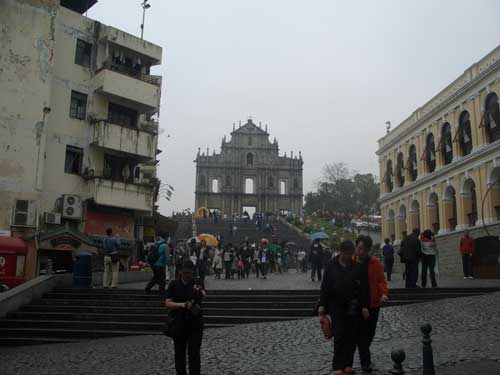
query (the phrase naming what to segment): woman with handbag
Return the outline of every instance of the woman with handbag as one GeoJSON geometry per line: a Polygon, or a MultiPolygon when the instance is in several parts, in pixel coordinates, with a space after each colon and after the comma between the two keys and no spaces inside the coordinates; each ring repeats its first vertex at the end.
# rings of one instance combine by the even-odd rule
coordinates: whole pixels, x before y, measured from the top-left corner
{"type": "Polygon", "coordinates": [[[174,342],[175,356],[175,366],[177,375],[187,375],[186,366],[186,348],[188,352],[189,364],[189,375],[200,375],[200,352],[202,340],[203,326],[203,320],[201,306],[202,301],[206,294],[202,281],[195,281],[193,277],[194,271],[194,264],[190,261],[183,261],[180,275],[180,279],[172,281],[169,285],[165,295],[165,305],[169,311],[168,321],[165,334],[173,338],[174,342]]]}

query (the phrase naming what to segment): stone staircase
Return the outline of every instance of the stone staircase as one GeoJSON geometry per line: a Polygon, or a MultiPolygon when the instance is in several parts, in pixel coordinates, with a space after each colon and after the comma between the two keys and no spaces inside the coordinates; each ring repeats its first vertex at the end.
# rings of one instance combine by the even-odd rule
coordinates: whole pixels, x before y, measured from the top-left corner
{"type": "MultiPolygon", "coordinates": [[[[210,219],[196,219],[197,234],[206,233],[216,235],[220,232],[224,237],[224,243],[242,244],[247,237],[250,242],[254,242],[259,243],[262,238],[267,238],[271,241],[272,235],[265,231],[265,220],[263,223],[262,230],[258,231],[255,223],[250,220],[246,224],[241,220],[234,222],[230,220],[220,220],[216,223],[210,219]],[[237,227],[236,233],[232,234],[229,228],[233,225],[237,227]]],[[[310,246],[310,241],[286,224],[279,220],[272,222],[276,230],[275,237],[279,242],[284,241],[293,242],[302,247],[307,251],[310,246]]]]}
{"type": "MultiPolygon", "coordinates": [[[[12,313],[0,321],[0,346],[40,344],[59,342],[74,342],[98,338],[139,335],[152,335],[161,334],[161,330],[166,318],[166,309],[162,306],[163,302],[158,295],[146,294],[142,290],[66,289],[58,289],[12,313]]],[[[206,328],[210,329],[240,324],[257,323],[298,319],[312,316],[312,309],[319,297],[319,290],[215,290],[209,292],[203,305],[206,328]]],[[[425,302],[439,299],[471,296],[500,291],[500,288],[443,288],[439,289],[418,289],[414,290],[398,289],[391,290],[391,300],[388,306],[425,302]]]]}

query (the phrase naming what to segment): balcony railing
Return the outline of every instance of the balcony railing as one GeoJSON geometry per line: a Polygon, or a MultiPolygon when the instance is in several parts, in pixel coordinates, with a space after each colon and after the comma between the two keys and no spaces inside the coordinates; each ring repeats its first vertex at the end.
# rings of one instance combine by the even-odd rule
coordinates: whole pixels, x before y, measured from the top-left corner
{"type": "Polygon", "coordinates": [[[156,86],[161,87],[161,76],[156,76],[143,73],[138,69],[121,64],[109,60],[102,63],[101,69],[108,69],[128,76],[156,86]]]}

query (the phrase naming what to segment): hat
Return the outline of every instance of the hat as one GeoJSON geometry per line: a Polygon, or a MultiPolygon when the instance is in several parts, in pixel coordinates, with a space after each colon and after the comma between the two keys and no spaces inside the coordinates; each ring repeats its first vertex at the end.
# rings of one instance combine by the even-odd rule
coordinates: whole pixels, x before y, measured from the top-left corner
{"type": "Polygon", "coordinates": [[[183,262],[181,266],[181,272],[194,272],[194,264],[189,260],[187,260],[183,262]]]}

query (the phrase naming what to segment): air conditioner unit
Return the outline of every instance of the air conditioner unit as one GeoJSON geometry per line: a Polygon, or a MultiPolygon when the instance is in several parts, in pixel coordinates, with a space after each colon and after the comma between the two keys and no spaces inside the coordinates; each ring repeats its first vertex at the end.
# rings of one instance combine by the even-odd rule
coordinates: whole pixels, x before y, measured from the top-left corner
{"type": "Polygon", "coordinates": [[[62,217],[70,219],[82,219],[82,201],[80,196],[74,195],[63,195],[63,204],[62,217]]]}
{"type": "Polygon", "coordinates": [[[59,213],[45,212],[44,215],[44,222],[48,224],[61,224],[61,214],[59,213]]]}
{"type": "Polygon", "coordinates": [[[37,216],[36,201],[34,200],[16,200],[15,206],[12,212],[11,225],[13,226],[36,227],[37,216]]]}

